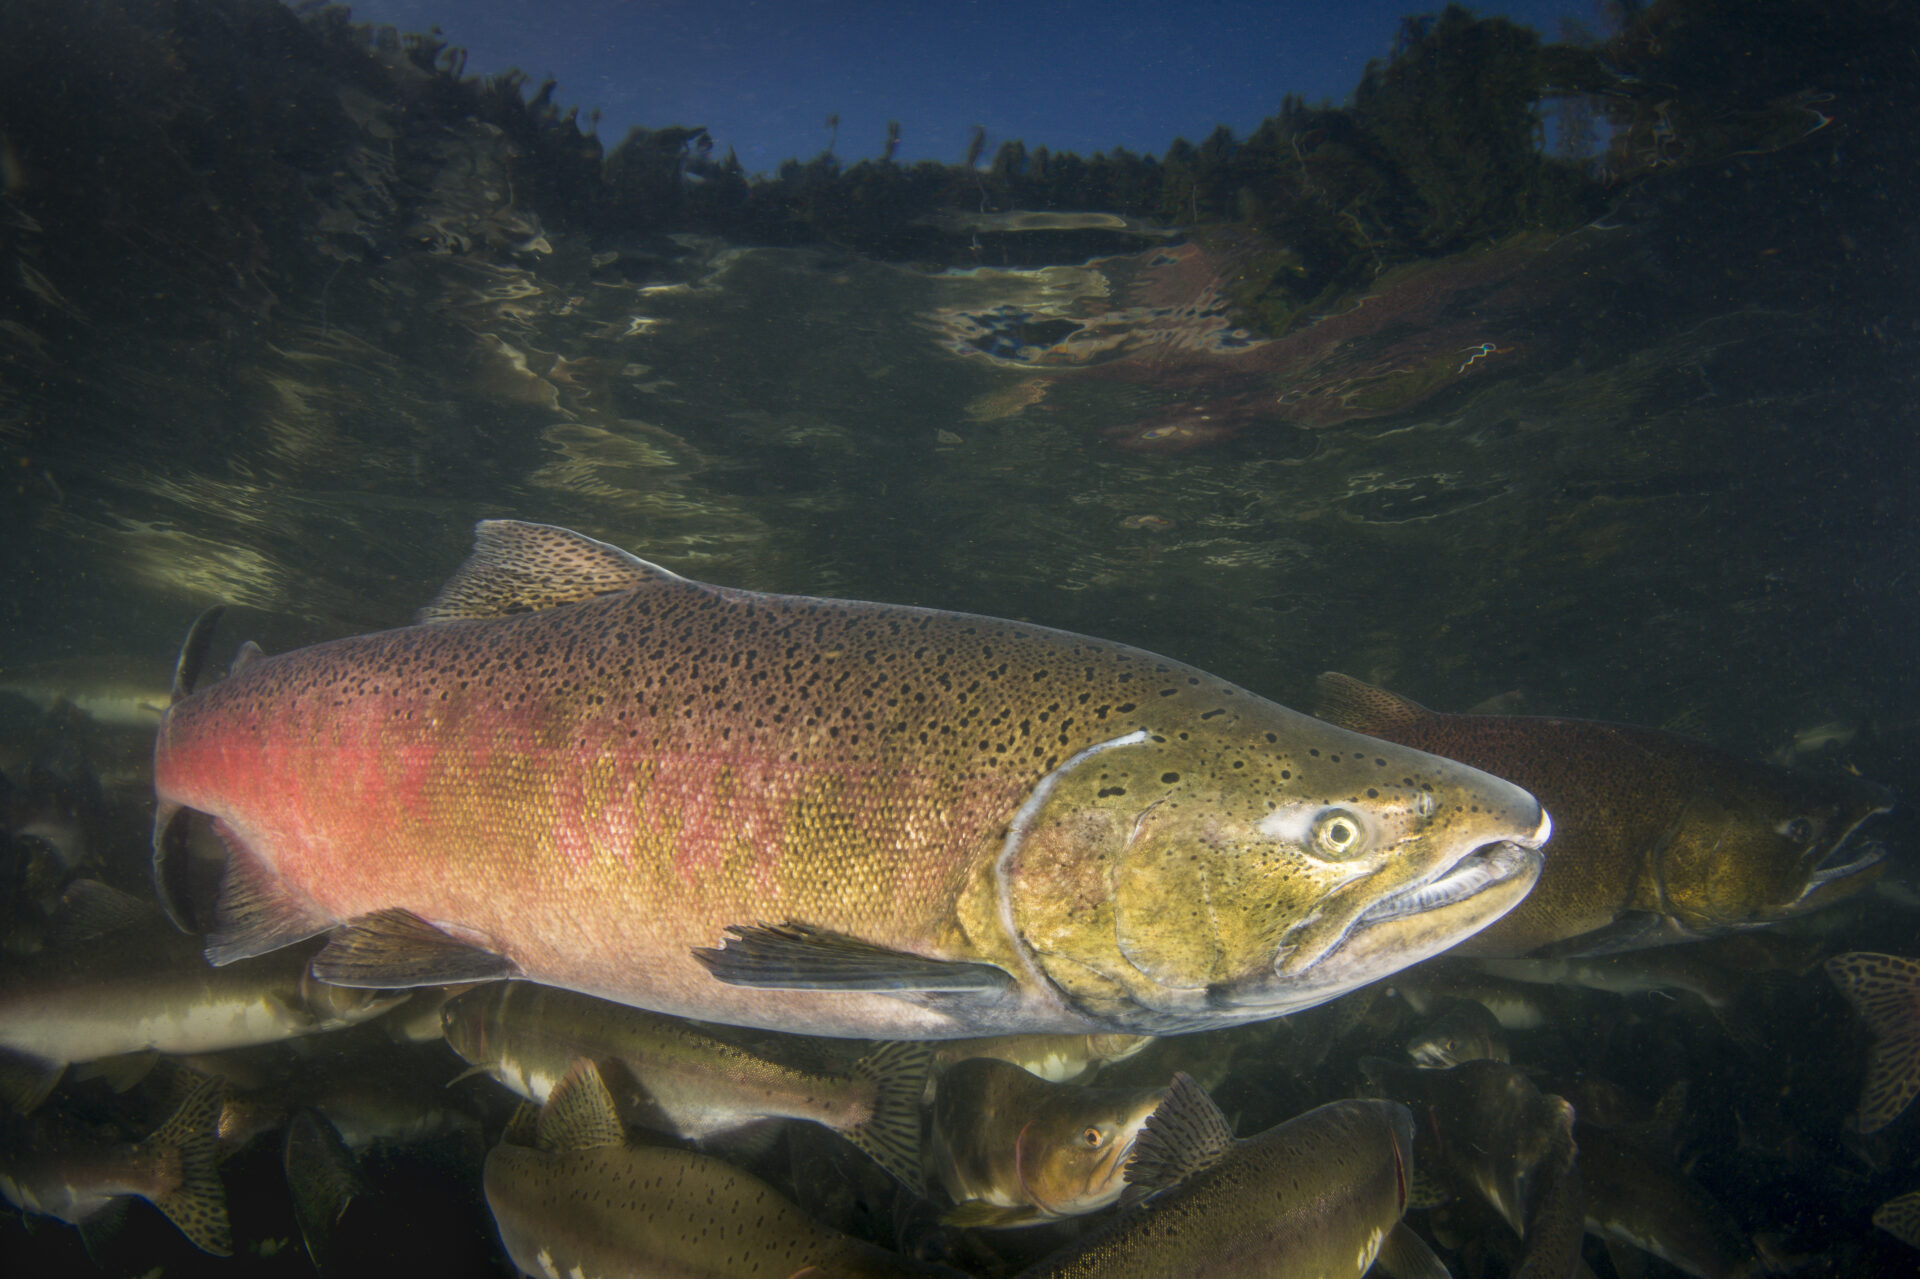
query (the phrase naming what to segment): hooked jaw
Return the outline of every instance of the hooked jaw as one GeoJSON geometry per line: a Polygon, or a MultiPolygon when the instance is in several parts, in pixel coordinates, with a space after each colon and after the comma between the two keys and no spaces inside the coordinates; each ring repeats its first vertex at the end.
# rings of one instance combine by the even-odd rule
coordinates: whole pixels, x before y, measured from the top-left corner
{"type": "Polygon", "coordinates": [[[1272,1008],[1278,1002],[1304,1008],[1442,952],[1498,920],[1525,899],[1545,864],[1540,850],[1553,833],[1550,815],[1541,807],[1536,828],[1525,837],[1483,844],[1394,892],[1353,910],[1345,929],[1332,929],[1323,915],[1310,918],[1293,931],[1296,936],[1307,930],[1319,931],[1313,945],[1282,945],[1271,976],[1212,991],[1214,1001],[1228,1006],[1272,1008]]]}
{"type": "Polygon", "coordinates": [[[1869,808],[1833,842],[1832,846],[1811,869],[1802,892],[1786,909],[1788,913],[1796,914],[1814,909],[1860,888],[1877,875],[1876,869],[1886,856],[1886,846],[1877,840],[1854,841],[1862,825],[1892,809],[1892,795],[1882,790],[1877,804],[1869,808]],[[1875,875],[1862,874],[1874,870],[1875,875]]]}

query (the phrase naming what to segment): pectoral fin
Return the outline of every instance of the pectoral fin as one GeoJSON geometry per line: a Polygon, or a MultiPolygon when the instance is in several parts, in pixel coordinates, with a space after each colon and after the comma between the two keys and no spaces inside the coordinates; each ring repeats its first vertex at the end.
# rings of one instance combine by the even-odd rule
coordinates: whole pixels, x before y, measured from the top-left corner
{"type": "Polygon", "coordinates": [[[508,958],[454,938],[404,909],[390,909],[359,917],[336,931],[310,965],[314,978],[336,985],[358,988],[391,989],[482,981],[518,976],[518,967],[508,958]]]}
{"type": "Polygon", "coordinates": [[[719,981],[729,985],[756,988],[898,993],[965,992],[1000,993],[1013,985],[1013,977],[995,965],[927,958],[795,922],[774,926],[731,926],[720,948],[696,948],[692,954],[719,981]]]}

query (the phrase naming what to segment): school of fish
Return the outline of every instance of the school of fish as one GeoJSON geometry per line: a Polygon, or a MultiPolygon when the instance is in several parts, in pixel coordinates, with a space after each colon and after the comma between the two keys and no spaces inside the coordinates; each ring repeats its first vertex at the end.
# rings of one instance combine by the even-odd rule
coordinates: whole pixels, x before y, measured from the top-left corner
{"type": "MultiPolygon", "coordinates": [[[[1675,733],[1575,719],[1439,713],[1342,675],[1320,677],[1315,719],[1158,655],[1017,621],[707,586],[551,525],[486,521],[470,558],[413,625],[270,656],[244,644],[224,679],[199,680],[212,619],[189,639],[156,732],[151,900],[74,873],[75,854],[9,825],[8,949],[0,969],[0,1194],[24,1212],[70,1221],[98,1257],[142,1198],[206,1255],[236,1250],[224,1169],[273,1133],[299,1243],[321,1274],[374,1264],[383,1159],[428,1144],[460,1152],[503,1256],[527,1275],[1396,1276],[1487,1274],[1576,1279],[1603,1250],[1615,1272],[1754,1276],[1795,1264],[1778,1238],[1742,1228],[1682,1164],[1687,1089],[1643,1103],[1547,1044],[1604,1000],[1677,999],[1734,1052],[1754,1041],[1751,974],[1823,972],[1858,1017],[1865,1067],[1851,1130],[1868,1140],[1920,1095],[1920,958],[1823,946],[1817,926],[1887,871],[1870,826],[1893,798],[1868,780],[1744,760],[1675,733]],[[104,1093],[148,1100],[152,1119],[111,1139],[69,1118],[104,1093]],[[1249,1090],[1250,1066],[1295,1088],[1249,1090]]],[[[1871,1218],[1884,1236],[1920,1246],[1920,1194],[1891,1197],[1871,1218]]]]}

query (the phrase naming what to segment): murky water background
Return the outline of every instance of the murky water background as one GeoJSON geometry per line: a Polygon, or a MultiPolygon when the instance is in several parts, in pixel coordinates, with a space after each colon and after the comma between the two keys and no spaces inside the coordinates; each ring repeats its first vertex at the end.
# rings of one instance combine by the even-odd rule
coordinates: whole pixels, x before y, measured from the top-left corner
{"type": "MultiPolygon", "coordinates": [[[[1920,202],[1910,136],[1912,82],[1822,101],[1829,124],[1782,143],[1646,173],[1593,222],[1399,267],[1277,339],[1238,326],[1222,296],[1259,246],[1222,227],[1166,239],[1115,232],[1097,254],[1036,266],[1002,233],[959,266],[880,261],[832,244],[784,247],[570,226],[565,202],[515,203],[513,144],[470,119],[433,120],[425,98],[332,85],[357,166],[315,177],[298,208],[307,256],[276,260],[277,229],[183,242],[179,227],[240,227],[248,218],[152,161],[113,167],[143,142],[141,121],[87,117],[15,48],[4,129],[17,156],[4,201],[8,288],[0,383],[0,663],[13,672],[59,660],[164,686],[180,634],[206,605],[235,604],[226,633],[279,648],[404,622],[463,557],[474,519],[507,516],[574,527],[699,579],[765,590],[889,600],[1017,617],[1142,645],[1299,706],[1316,672],[1336,668],[1451,710],[1513,691],[1524,710],[1683,726],[1742,754],[1790,753],[1811,767],[1854,768],[1908,796],[1920,787],[1920,522],[1914,518],[1920,202]],[[204,203],[143,221],[142,209],[176,198],[204,203]],[[1845,741],[1803,736],[1837,722],[1845,741]]],[[[140,41],[106,34],[64,48],[77,67],[135,59],[140,41]]],[[[19,769],[38,738],[18,729],[0,765],[19,769]]],[[[120,786],[138,795],[138,750],[120,747],[120,786]]],[[[1886,945],[1913,931],[1902,915],[1870,925],[1886,945]]],[[[272,174],[303,165],[290,140],[272,174]]]]}

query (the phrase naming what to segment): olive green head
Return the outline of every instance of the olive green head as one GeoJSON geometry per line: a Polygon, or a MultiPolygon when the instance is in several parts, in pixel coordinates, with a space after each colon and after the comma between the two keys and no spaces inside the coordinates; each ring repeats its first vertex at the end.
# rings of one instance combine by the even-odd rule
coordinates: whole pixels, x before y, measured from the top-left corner
{"type": "Polygon", "coordinates": [[[1092,1212],[1117,1200],[1125,1186],[1124,1171],[1142,1127],[1166,1096],[1167,1089],[1077,1088],[1063,1088],[1049,1095],[1048,1104],[1040,1106],[1016,1135],[1015,1165],[1025,1197],[1049,1215],[1071,1215],[1092,1212]]]}
{"type": "Polygon", "coordinates": [[[1664,897],[1659,903],[1636,903],[1674,919],[1683,936],[1707,936],[1769,924],[1820,908],[1866,886],[1877,876],[1884,849],[1876,843],[1855,838],[1864,822],[1892,807],[1888,790],[1858,777],[1799,773],[1769,765],[1743,764],[1741,776],[1694,792],[1654,853],[1656,873],[1649,877],[1664,897]]]}
{"type": "Polygon", "coordinates": [[[1174,704],[1140,730],[1081,751],[1047,776],[1012,822],[996,869],[1002,922],[1034,969],[1080,1012],[1124,1031],[1184,1030],[1269,1017],[1317,1004],[1437,953],[1492,922],[1518,903],[1536,880],[1549,819],[1533,797],[1516,786],[1462,764],[1346,731],[1257,698],[1224,707],[1174,704]]]}

